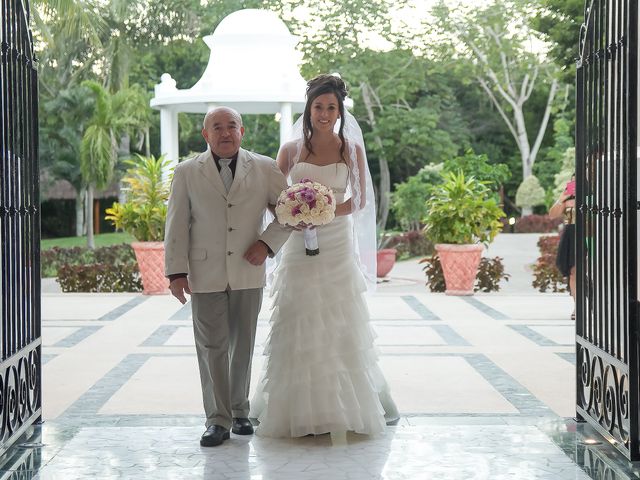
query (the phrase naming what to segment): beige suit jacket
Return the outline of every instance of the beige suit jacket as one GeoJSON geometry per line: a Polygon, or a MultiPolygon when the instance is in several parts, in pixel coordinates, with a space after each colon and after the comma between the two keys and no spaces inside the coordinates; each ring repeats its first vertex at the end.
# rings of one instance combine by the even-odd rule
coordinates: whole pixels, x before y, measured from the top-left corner
{"type": "Polygon", "coordinates": [[[274,253],[278,251],[290,235],[290,229],[282,226],[274,220],[263,232],[263,219],[267,206],[275,204],[278,196],[287,186],[286,179],[273,159],[243,149],[239,150],[233,183],[227,194],[210,149],[194,158],[179,164],[175,167],[168,207],[165,237],[165,275],[187,273],[191,290],[195,293],[204,293],[224,291],[228,284],[233,290],[259,288],[265,286],[265,265],[255,266],[243,258],[244,253],[257,240],[263,240],[274,253]]]}

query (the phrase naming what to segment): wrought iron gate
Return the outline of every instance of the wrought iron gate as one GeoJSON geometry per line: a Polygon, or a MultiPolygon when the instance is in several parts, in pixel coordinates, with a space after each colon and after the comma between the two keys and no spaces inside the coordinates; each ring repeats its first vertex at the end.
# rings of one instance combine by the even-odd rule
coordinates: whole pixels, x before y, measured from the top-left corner
{"type": "Polygon", "coordinates": [[[580,57],[577,70],[577,128],[576,132],[577,220],[577,312],[576,335],[577,370],[577,415],[589,423],[630,459],[640,459],[638,422],[639,415],[638,382],[640,373],[638,355],[637,165],[637,43],[638,9],[637,0],[587,0],[584,23],[580,37],[580,57]]]}
{"type": "Polygon", "coordinates": [[[0,369],[0,453],[41,416],[41,367],[40,266],[39,169],[38,160],[37,73],[29,22],[29,7],[26,0],[0,0],[1,44],[0,95],[1,121],[0,204],[0,292],[1,296],[0,369]]]}

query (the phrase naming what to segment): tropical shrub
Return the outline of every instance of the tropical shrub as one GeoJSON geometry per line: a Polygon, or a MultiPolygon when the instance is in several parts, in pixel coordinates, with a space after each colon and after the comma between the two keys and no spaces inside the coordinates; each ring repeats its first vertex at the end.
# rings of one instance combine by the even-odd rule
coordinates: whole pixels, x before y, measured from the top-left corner
{"type": "Polygon", "coordinates": [[[440,173],[442,169],[442,164],[436,165],[428,165],[424,167],[415,175],[410,177],[404,182],[395,185],[395,190],[392,194],[391,201],[392,199],[391,208],[402,229],[406,231],[416,231],[422,229],[422,222],[427,212],[426,207],[426,202],[429,198],[433,189],[436,184],[441,183],[442,179],[440,173]]]}
{"type": "Polygon", "coordinates": [[[433,253],[434,248],[432,243],[426,237],[422,231],[410,231],[399,234],[393,235],[386,245],[386,248],[395,248],[397,251],[397,259],[402,260],[413,257],[429,255],[433,253]]]}
{"type": "Polygon", "coordinates": [[[141,282],[137,264],[124,264],[120,265],[116,268],[109,264],[103,263],[94,263],[83,265],[72,265],[66,264],[61,266],[58,271],[58,281],[63,292],[138,292],[142,290],[141,282]]]}
{"type": "Polygon", "coordinates": [[[553,218],[548,215],[539,215],[534,214],[523,216],[517,219],[514,228],[515,233],[548,233],[557,232],[558,226],[563,222],[562,218],[553,218]]]}
{"type": "Polygon", "coordinates": [[[114,202],[111,208],[106,209],[106,219],[112,222],[116,228],[131,234],[139,241],[163,241],[168,200],[170,188],[170,181],[163,177],[164,172],[170,163],[162,156],[156,159],[154,156],[146,157],[137,154],[137,161],[127,161],[130,167],[122,180],[127,199],[125,203],[114,202]]]}
{"type": "Polygon", "coordinates": [[[126,244],[98,247],[94,250],[84,247],[63,248],[57,247],[41,251],[41,268],[43,277],[56,277],[64,292],[132,292],[141,291],[140,276],[134,252],[130,245],[126,244]]]}
{"type": "Polygon", "coordinates": [[[74,247],[68,248],[55,247],[41,251],[41,276],[44,278],[57,276],[59,267],[65,264],[80,264],[92,262],[94,258],[91,250],[85,247],[74,247]]]}
{"type": "Polygon", "coordinates": [[[427,236],[433,243],[458,244],[490,243],[503,227],[500,220],[505,214],[496,202],[490,189],[482,182],[472,177],[466,178],[462,172],[445,174],[443,183],[435,187],[432,195],[427,202],[428,214],[425,219],[425,227],[427,236]]]}
{"type": "Polygon", "coordinates": [[[542,292],[550,291],[553,292],[564,292],[569,291],[565,280],[555,264],[557,251],[560,238],[559,234],[551,236],[544,236],[539,239],[537,244],[540,251],[540,255],[533,267],[533,273],[534,279],[532,282],[532,286],[542,292]]]}
{"type": "Polygon", "coordinates": [[[516,194],[516,206],[526,209],[529,209],[535,206],[544,205],[545,201],[545,192],[536,176],[530,175],[529,177],[525,178],[518,188],[516,194]]]}
{"type": "Polygon", "coordinates": [[[500,185],[502,185],[510,179],[511,173],[508,165],[500,163],[496,164],[490,163],[486,154],[476,154],[470,149],[461,156],[445,161],[443,168],[443,173],[455,173],[461,171],[468,177],[472,176],[478,180],[485,183],[492,191],[497,191],[500,185]]]}

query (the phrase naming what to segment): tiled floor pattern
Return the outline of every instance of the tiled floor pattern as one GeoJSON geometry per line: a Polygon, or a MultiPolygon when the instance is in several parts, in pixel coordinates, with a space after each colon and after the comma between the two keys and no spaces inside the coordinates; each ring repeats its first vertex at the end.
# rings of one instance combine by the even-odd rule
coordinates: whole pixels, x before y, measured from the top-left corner
{"type": "MultiPolygon", "coordinates": [[[[45,447],[28,449],[15,447],[5,454],[0,476],[11,473],[11,465],[22,465],[30,474],[23,478],[62,479],[106,478],[299,479],[527,479],[636,478],[634,468],[606,449],[586,445],[580,439],[591,434],[565,418],[574,416],[574,368],[573,324],[569,319],[571,300],[565,295],[525,295],[457,297],[414,292],[382,293],[368,299],[382,367],[404,418],[382,437],[372,438],[349,434],[290,440],[236,437],[222,447],[202,450],[197,441],[202,431],[202,407],[189,310],[170,298],[120,294],[43,296],[43,391],[45,424],[28,443],[43,443],[45,447]],[[605,467],[616,477],[599,477],[605,467]]],[[[259,321],[253,372],[254,385],[262,366],[261,347],[268,333],[269,301],[267,297],[259,321]]]]}

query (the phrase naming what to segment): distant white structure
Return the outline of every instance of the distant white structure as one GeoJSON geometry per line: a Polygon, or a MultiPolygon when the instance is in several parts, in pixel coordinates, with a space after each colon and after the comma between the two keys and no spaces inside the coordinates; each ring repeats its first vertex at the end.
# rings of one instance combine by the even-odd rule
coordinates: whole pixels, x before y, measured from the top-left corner
{"type": "Polygon", "coordinates": [[[174,166],[178,161],[178,112],[204,113],[221,104],[233,108],[242,114],[275,114],[280,123],[280,140],[281,144],[289,137],[294,113],[304,112],[306,83],[297,69],[303,55],[296,50],[298,39],[289,32],[285,24],[274,12],[255,9],[245,9],[233,13],[223,19],[213,34],[202,38],[211,50],[208,66],[199,81],[190,89],[177,89],[175,81],[168,72],[161,75],[161,82],[155,86],[155,96],[149,104],[161,112],[161,151],[174,166]]]}

